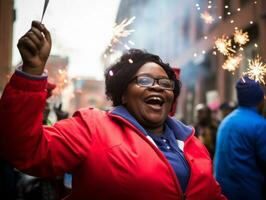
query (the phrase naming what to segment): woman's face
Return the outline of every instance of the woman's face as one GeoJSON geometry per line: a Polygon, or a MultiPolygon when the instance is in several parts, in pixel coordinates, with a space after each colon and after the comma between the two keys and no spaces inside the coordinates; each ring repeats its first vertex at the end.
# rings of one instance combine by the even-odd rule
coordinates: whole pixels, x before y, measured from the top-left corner
{"type": "MultiPolygon", "coordinates": [[[[134,79],[128,86],[125,92],[122,97],[122,102],[128,110],[137,120],[144,128],[154,133],[162,133],[163,129],[163,125],[171,109],[174,98],[174,94],[172,90],[168,90],[161,88],[156,81],[153,86],[147,87],[143,86],[139,86],[134,79]]],[[[156,63],[152,62],[148,62],[143,65],[136,73],[134,77],[142,75],[146,75],[153,78],[168,78],[168,76],[162,67],[156,63]]]]}

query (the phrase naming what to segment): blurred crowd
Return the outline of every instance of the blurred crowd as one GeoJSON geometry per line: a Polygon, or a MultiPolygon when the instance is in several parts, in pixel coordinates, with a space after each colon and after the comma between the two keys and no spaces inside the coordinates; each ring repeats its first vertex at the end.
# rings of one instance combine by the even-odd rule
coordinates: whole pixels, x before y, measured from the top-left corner
{"type": "MultiPolygon", "coordinates": [[[[7,162],[0,160],[0,198],[4,197],[5,200],[58,200],[62,199],[70,193],[72,185],[71,183],[72,179],[71,175],[66,173],[63,177],[55,177],[52,179],[46,179],[38,177],[31,176],[20,171],[13,167],[7,162]]],[[[52,110],[56,116],[56,121],[68,118],[69,115],[68,112],[62,110],[62,102],[57,106],[52,106],[49,99],[52,95],[52,91],[57,86],[48,82],[47,87],[47,98],[45,108],[43,112],[43,125],[51,126],[54,123],[48,118],[52,110]]]]}

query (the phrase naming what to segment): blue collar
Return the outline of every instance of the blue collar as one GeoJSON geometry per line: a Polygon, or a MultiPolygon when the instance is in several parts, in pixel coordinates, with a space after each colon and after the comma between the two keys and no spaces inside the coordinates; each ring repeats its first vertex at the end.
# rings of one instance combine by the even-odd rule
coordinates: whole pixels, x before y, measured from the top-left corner
{"type": "MultiPolygon", "coordinates": [[[[175,119],[168,116],[165,123],[167,124],[169,128],[173,131],[177,140],[185,141],[192,133],[193,132],[193,128],[185,125],[181,122],[175,119]]],[[[135,127],[145,135],[147,136],[148,135],[146,131],[138,122],[128,111],[124,106],[116,106],[111,112],[111,114],[120,116],[121,117],[125,119],[135,126],[135,127]]]]}

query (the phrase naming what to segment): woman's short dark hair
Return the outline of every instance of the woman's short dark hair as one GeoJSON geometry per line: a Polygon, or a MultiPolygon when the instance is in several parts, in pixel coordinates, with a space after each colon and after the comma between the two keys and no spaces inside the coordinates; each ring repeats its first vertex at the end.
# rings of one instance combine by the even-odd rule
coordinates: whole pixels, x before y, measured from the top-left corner
{"type": "Polygon", "coordinates": [[[124,92],[132,79],[141,66],[148,62],[154,62],[160,65],[165,71],[170,79],[174,81],[175,85],[173,90],[175,99],[179,95],[181,86],[181,82],[177,79],[174,71],[169,64],[162,61],[159,56],[155,55],[139,49],[131,49],[123,54],[119,60],[114,64],[107,68],[105,72],[105,91],[107,98],[112,101],[114,106],[122,105],[122,96],[124,92]]]}

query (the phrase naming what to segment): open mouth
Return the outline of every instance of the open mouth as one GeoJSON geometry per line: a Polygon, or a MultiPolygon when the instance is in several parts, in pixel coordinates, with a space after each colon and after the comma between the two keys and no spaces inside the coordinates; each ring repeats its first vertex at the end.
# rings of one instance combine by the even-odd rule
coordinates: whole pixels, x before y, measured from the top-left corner
{"type": "Polygon", "coordinates": [[[156,108],[161,108],[164,103],[164,102],[163,98],[157,96],[153,96],[148,98],[145,100],[145,103],[150,105],[156,108]]]}

